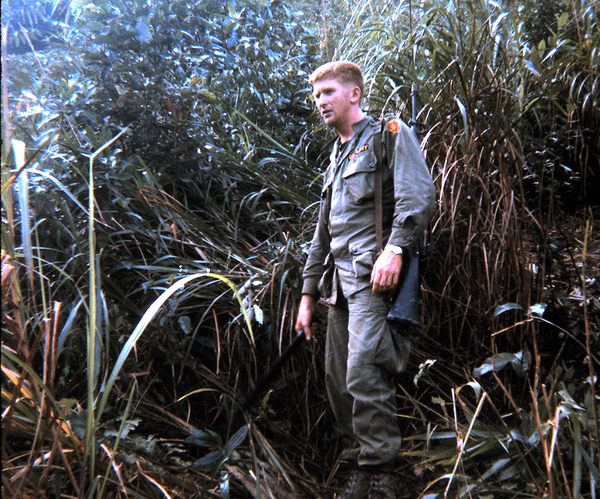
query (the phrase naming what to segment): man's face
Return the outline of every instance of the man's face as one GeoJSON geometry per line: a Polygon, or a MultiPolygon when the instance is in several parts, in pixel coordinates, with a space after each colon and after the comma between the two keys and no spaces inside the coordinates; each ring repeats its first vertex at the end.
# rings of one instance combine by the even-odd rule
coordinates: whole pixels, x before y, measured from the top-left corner
{"type": "Polygon", "coordinates": [[[351,114],[352,106],[360,101],[360,91],[359,87],[351,83],[342,83],[335,79],[321,79],[314,82],[313,87],[313,96],[315,100],[315,104],[326,124],[334,128],[338,128],[349,120],[351,114]]]}

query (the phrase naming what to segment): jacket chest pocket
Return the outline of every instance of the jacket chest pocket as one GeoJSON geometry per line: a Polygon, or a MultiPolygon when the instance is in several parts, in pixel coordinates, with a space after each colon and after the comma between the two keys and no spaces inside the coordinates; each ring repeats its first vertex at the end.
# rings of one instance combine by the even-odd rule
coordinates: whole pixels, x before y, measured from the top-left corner
{"type": "Polygon", "coordinates": [[[375,171],[376,160],[374,154],[369,153],[360,156],[355,160],[350,162],[342,176],[344,180],[345,188],[355,203],[360,203],[367,199],[374,197],[375,171]]]}

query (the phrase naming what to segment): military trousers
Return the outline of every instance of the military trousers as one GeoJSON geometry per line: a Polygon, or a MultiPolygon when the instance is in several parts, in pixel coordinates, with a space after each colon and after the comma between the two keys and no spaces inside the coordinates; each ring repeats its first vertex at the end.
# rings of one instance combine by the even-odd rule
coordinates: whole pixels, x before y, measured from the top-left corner
{"type": "Polygon", "coordinates": [[[378,465],[393,461],[400,454],[401,436],[396,419],[396,393],[394,377],[406,368],[412,341],[410,335],[395,330],[387,319],[389,305],[386,295],[373,293],[367,276],[363,287],[357,285],[357,278],[354,273],[336,269],[334,280],[334,291],[329,309],[326,348],[326,386],[329,400],[339,428],[350,449],[346,456],[357,461],[358,465],[378,465]]]}

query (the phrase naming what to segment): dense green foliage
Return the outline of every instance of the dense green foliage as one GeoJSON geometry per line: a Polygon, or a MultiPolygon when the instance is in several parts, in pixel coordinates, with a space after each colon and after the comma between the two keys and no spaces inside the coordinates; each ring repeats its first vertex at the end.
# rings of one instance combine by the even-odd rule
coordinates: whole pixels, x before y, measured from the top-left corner
{"type": "Polygon", "coordinates": [[[36,0],[27,5],[3,0],[4,50],[2,184],[2,325],[3,492],[14,497],[109,496],[168,494],[172,497],[327,496],[340,451],[323,391],[323,337],[301,348],[263,399],[246,415],[248,425],[231,424],[230,415],[291,338],[302,269],[316,213],[324,145],[331,137],[313,111],[307,76],[318,64],[336,56],[360,62],[369,80],[366,105],[372,114],[393,113],[411,119],[411,85],[417,85],[424,146],[440,197],[431,232],[433,249],[424,261],[422,335],[409,374],[399,381],[407,459],[421,474],[415,487],[423,496],[594,497],[600,450],[595,373],[600,358],[598,284],[590,277],[596,265],[600,138],[600,37],[597,4],[574,0],[512,2],[506,8],[494,2],[375,1],[331,2],[261,0],[137,1],[36,0]],[[583,222],[564,231],[566,217],[583,222]]]}

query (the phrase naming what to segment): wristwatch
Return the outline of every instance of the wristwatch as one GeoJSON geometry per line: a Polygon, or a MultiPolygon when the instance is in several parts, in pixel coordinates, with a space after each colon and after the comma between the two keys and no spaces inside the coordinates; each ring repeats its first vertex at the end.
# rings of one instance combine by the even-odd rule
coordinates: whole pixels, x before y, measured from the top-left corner
{"type": "Polygon", "coordinates": [[[393,245],[388,245],[390,244],[386,245],[385,249],[389,250],[396,255],[401,255],[403,252],[403,248],[399,246],[393,245]]]}

